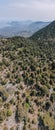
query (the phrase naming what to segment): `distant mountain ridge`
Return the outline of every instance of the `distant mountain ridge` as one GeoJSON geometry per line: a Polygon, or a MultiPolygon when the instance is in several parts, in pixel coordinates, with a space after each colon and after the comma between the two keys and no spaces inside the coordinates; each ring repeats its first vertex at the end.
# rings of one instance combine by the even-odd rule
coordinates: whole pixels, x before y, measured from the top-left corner
{"type": "Polygon", "coordinates": [[[34,40],[40,39],[39,40],[43,39],[41,40],[46,39],[46,40],[49,39],[55,38],[55,21],[54,21],[52,22],[48,25],[42,29],[35,33],[34,32],[34,36],[33,34],[30,38],[34,40]]]}
{"type": "Polygon", "coordinates": [[[13,22],[9,22],[6,24],[8,25],[2,28],[0,28],[0,35],[7,37],[18,36],[29,37],[39,30],[48,25],[49,23],[50,22],[45,22],[39,21],[35,22],[29,21],[11,21],[13,22]]]}

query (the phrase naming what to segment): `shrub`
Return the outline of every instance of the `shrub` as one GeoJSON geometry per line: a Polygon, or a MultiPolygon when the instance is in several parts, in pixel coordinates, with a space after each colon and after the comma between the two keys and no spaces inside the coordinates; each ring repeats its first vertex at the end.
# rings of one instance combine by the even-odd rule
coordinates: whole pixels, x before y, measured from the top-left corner
{"type": "Polygon", "coordinates": [[[45,107],[46,111],[48,111],[51,105],[50,101],[48,101],[45,103],[45,107]]]}
{"type": "Polygon", "coordinates": [[[4,108],[3,110],[0,111],[0,123],[1,123],[5,120],[6,116],[6,112],[4,108]]]}
{"type": "Polygon", "coordinates": [[[53,103],[55,100],[55,93],[52,93],[50,97],[50,99],[53,103]]]}
{"type": "Polygon", "coordinates": [[[10,130],[14,130],[14,127],[11,127],[10,130]]]}
{"type": "Polygon", "coordinates": [[[8,130],[8,128],[6,126],[2,129],[4,130],[8,130]]]}
{"type": "Polygon", "coordinates": [[[10,110],[7,111],[7,116],[11,116],[12,115],[12,111],[10,110]]]}

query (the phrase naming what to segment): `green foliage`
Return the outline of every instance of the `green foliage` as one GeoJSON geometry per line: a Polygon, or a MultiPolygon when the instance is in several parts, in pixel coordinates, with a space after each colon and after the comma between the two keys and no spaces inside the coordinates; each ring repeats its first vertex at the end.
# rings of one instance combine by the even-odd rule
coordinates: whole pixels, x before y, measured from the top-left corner
{"type": "Polygon", "coordinates": [[[11,116],[12,114],[12,110],[7,110],[7,117],[11,116]]]}
{"type": "Polygon", "coordinates": [[[4,130],[8,130],[8,128],[6,126],[2,129],[4,130]]]}
{"type": "MultiPolygon", "coordinates": [[[[12,113],[14,110],[15,114],[15,118],[17,123],[24,121],[24,128],[22,129],[28,129],[32,130],[37,128],[35,128],[39,118],[39,129],[42,130],[51,130],[55,129],[55,122],[54,124],[55,118],[55,111],[54,107],[55,97],[55,41],[54,36],[55,38],[55,33],[54,29],[55,29],[55,23],[53,28],[52,29],[53,25],[50,26],[40,31],[36,34],[30,39],[29,37],[29,39],[21,37],[16,37],[4,39],[0,39],[0,40],[2,43],[0,47],[0,86],[0,109],[1,107],[0,116],[0,123],[2,123],[6,118],[5,124],[8,119],[9,122],[8,118],[11,119],[12,113]],[[40,112],[40,115],[38,119],[37,118],[37,117],[40,112]],[[13,110],[10,109],[14,108],[13,109],[13,110]],[[48,114],[47,112],[48,110],[48,114]],[[29,122],[28,120],[29,118],[29,122]]],[[[10,129],[13,130],[13,128],[10,129]]]]}
{"type": "Polygon", "coordinates": [[[8,97],[8,92],[6,91],[4,87],[0,86],[0,96],[4,102],[5,101],[6,101],[8,97]]]}
{"type": "Polygon", "coordinates": [[[1,123],[5,120],[6,116],[6,110],[4,109],[0,111],[0,123],[1,123]]]}

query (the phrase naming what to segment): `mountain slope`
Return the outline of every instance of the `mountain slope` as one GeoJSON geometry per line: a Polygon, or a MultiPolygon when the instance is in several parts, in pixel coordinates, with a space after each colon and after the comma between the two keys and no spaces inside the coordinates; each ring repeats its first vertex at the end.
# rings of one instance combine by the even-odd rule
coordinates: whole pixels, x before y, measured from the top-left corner
{"type": "Polygon", "coordinates": [[[12,22],[7,24],[7,26],[5,26],[5,27],[0,29],[0,35],[7,37],[17,36],[21,36],[28,37],[30,36],[37,31],[42,28],[48,25],[50,23],[48,22],[36,22],[28,21],[14,22],[15,21],[12,22]]]}
{"type": "MultiPolygon", "coordinates": [[[[41,33],[42,34],[38,36],[42,39],[40,40],[37,39],[31,40],[27,38],[20,37],[6,38],[8,39],[2,38],[0,40],[0,130],[55,130],[55,42],[53,37],[52,35],[52,40],[49,40],[49,38],[46,39],[46,36],[47,34],[42,38],[41,35],[45,35],[41,33]],[[43,41],[44,39],[45,37],[45,41],[43,41]]],[[[54,34],[54,32],[52,28],[52,23],[48,33],[52,30],[52,34],[54,34]]]]}
{"type": "Polygon", "coordinates": [[[37,32],[33,35],[32,34],[31,39],[35,40],[39,39],[39,40],[43,39],[42,40],[46,39],[50,39],[55,38],[55,21],[52,22],[47,26],[37,32]]]}

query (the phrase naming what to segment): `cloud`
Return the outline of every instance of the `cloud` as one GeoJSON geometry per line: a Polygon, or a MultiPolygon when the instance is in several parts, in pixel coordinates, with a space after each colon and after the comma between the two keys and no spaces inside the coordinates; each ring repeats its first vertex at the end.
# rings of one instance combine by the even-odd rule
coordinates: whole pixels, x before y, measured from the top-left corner
{"type": "Polygon", "coordinates": [[[26,20],[26,19],[41,20],[51,20],[55,19],[55,12],[54,14],[55,10],[55,0],[1,0],[3,1],[0,0],[0,20],[1,18],[8,19],[15,19],[13,20],[17,19],[21,19],[19,20],[23,19],[26,20]]]}

